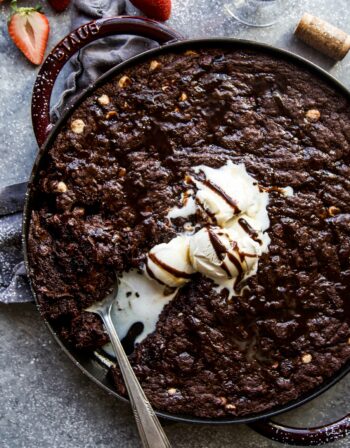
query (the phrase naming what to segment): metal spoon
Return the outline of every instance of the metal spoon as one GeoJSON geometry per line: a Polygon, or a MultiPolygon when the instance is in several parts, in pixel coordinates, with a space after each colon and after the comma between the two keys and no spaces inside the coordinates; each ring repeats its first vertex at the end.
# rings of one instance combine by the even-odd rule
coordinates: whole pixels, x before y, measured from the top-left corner
{"type": "Polygon", "coordinates": [[[118,336],[114,325],[111,318],[111,312],[117,292],[117,288],[113,294],[108,295],[106,299],[93,305],[86,309],[87,312],[95,313],[100,316],[109,335],[128,393],[134,415],[143,447],[148,448],[171,448],[170,443],[157,417],[140,384],[132,368],[118,336]]]}

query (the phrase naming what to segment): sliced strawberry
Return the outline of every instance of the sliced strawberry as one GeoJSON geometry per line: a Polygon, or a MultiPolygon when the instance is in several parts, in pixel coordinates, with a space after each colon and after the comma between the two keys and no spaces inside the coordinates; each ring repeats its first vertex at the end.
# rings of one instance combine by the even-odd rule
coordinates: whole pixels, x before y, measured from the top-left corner
{"type": "Polygon", "coordinates": [[[55,11],[60,12],[64,11],[69,5],[70,4],[70,0],[48,0],[51,6],[55,11]]]}
{"type": "Polygon", "coordinates": [[[15,44],[32,63],[38,65],[42,63],[47,44],[50,27],[48,20],[44,14],[39,12],[38,8],[17,7],[17,2],[14,0],[11,4],[13,11],[14,11],[8,23],[8,30],[11,37],[15,44]]]}
{"type": "Polygon", "coordinates": [[[168,20],[170,16],[171,12],[171,0],[131,0],[131,2],[135,7],[139,9],[147,16],[156,20],[163,21],[168,20]]]}

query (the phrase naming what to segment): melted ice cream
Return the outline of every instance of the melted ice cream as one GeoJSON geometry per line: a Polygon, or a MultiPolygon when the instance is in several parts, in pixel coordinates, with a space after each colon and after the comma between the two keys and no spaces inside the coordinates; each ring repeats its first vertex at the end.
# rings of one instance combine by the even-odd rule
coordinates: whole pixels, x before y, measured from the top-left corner
{"type": "Polygon", "coordinates": [[[135,342],[140,342],[147,335],[154,332],[158,318],[165,305],[176,296],[177,290],[166,291],[162,285],[136,270],[132,270],[123,274],[119,279],[119,286],[115,305],[113,308],[112,319],[115,324],[119,338],[122,339],[126,336],[131,326],[137,322],[141,322],[144,327],[142,333],[136,338],[135,342]]]}
{"type": "Polygon", "coordinates": [[[196,205],[195,200],[193,196],[188,196],[188,194],[184,195],[183,193],[181,200],[185,205],[181,207],[176,207],[170,210],[167,216],[168,219],[175,219],[179,217],[188,217],[195,214],[196,212],[196,205]]]}

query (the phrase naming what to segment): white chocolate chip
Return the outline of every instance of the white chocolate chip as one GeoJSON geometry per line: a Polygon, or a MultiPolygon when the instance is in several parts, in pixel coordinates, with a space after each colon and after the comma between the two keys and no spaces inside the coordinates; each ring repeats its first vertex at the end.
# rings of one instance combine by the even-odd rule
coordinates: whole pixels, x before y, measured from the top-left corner
{"type": "Polygon", "coordinates": [[[112,237],[112,243],[116,243],[119,239],[120,241],[120,235],[116,234],[115,233],[112,237]]]}
{"type": "Polygon", "coordinates": [[[130,85],[131,83],[131,79],[127,76],[125,75],[121,77],[118,82],[119,87],[123,88],[130,85]]]}
{"type": "Polygon", "coordinates": [[[155,70],[162,65],[158,62],[159,61],[153,60],[150,63],[149,69],[151,70],[149,71],[153,71],[155,70]]]}
{"type": "Polygon", "coordinates": [[[59,193],[64,193],[68,191],[68,188],[66,184],[62,181],[60,181],[56,186],[55,191],[59,193]]]}
{"type": "Polygon", "coordinates": [[[109,104],[110,103],[110,99],[109,98],[106,94],[102,94],[98,99],[98,103],[102,106],[105,106],[109,104]]]}
{"type": "Polygon", "coordinates": [[[76,119],[71,122],[71,129],[74,133],[79,134],[83,133],[84,131],[85,125],[84,121],[80,119],[76,119]]]}
{"type": "Polygon", "coordinates": [[[309,121],[313,122],[317,122],[320,118],[321,114],[319,110],[315,109],[311,109],[306,112],[306,117],[309,121]]]}
{"type": "Polygon", "coordinates": [[[226,405],[227,403],[227,399],[224,397],[219,397],[219,399],[222,405],[226,405]]]}
{"type": "Polygon", "coordinates": [[[188,97],[186,93],[183,92],[183,94],[182,92],[179,98],[180,101],[186,101],[188,97]]]}
{"type": "Polygon", "coordinates": [[[169,388],[171,389],[167,389],[169,390],[167,391],[169,395],[175,395],[177,391],[177,389],[175,388],[169,388]]]}
{"type": "Polygon", "coordinates": [[[234,404],[226,404],[225,407],[225,409],[229,410],[233,410],[237,408],[236,407],[234,404]]]}
{"type": "Polygon", "coordinates": [[[302,357],[302,362],[305,364],[307,364],[311,362],[312,360],[312,355],[310,354],[304,354],[302,357]]]}
{"type": "Polygon", "coordinates": [[[331,206],[330,208],[329,206],[328,212],[330,216],[334,216],[340,213],[340,209],[339,208],[335,206],[331,206]]]}

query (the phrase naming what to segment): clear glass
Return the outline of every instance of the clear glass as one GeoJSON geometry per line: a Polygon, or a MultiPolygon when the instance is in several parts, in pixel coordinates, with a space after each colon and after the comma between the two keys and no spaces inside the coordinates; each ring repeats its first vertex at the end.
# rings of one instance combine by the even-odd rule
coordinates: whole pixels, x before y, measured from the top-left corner
{"type": "Polygon", "coordinates": [[[231,0],[223,6],[229,14],[237,20],[249,26],[262,27],[270,26],[277,22],[283,15],[285,13],[287,0],[231,0]]]}

